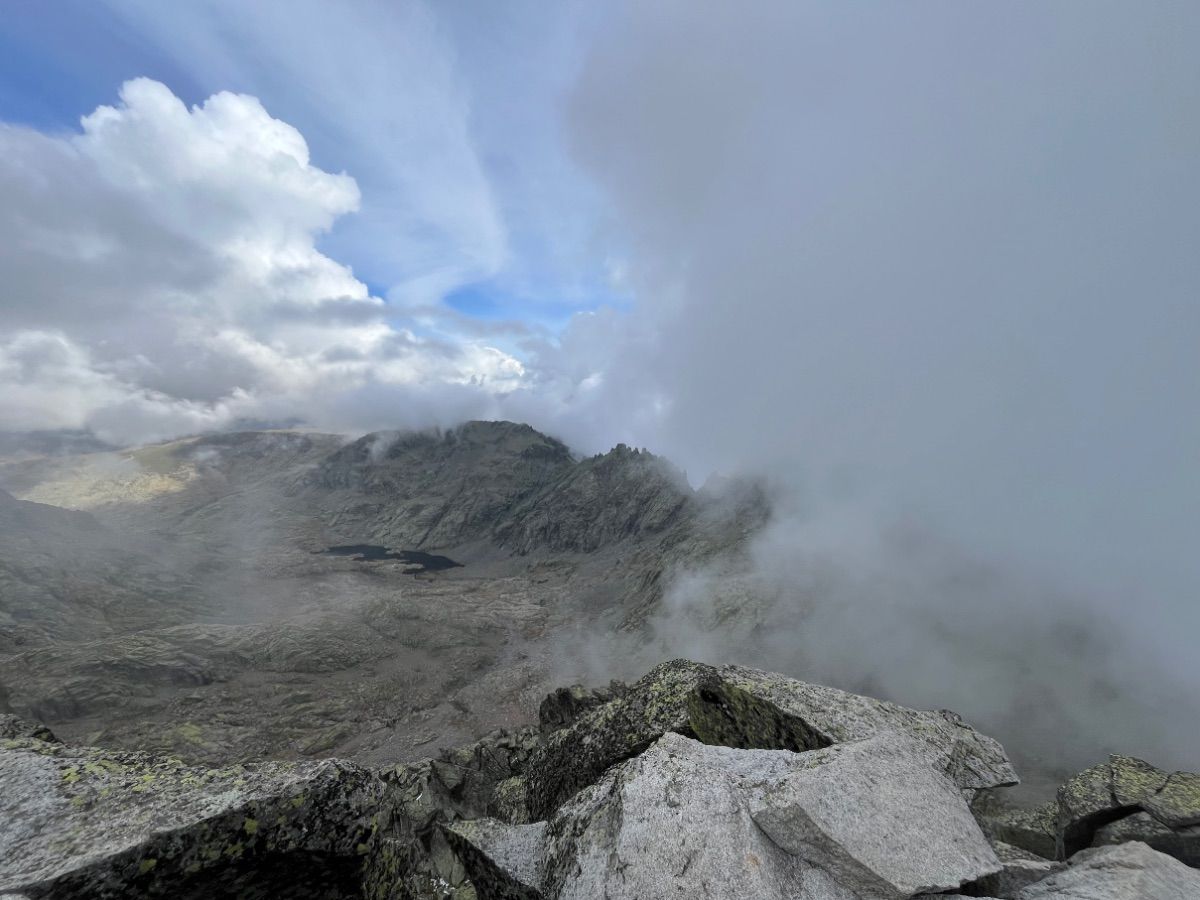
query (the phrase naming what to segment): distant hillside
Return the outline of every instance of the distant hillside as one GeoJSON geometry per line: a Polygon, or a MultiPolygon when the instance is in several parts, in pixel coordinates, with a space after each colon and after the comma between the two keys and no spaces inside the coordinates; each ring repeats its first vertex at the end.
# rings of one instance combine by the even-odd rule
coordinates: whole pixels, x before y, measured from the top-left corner
{"type": "Polygon", "coordinates": [[[218,762],[264,755],[343,755],[384,761],[411,758],[429,741],[462,741],[534,715],[534,699],[558,677],[580,631],[638,633],[678,569],[719,558],[730,569],[768,512],[762,491],[738,482],[694,492],[678,469],[650,453],[622,446],[586,459],[528,426],[509,422],[470,422],[452,429],[370,434],[348,442],[342,436],[289,430],[246,431],[206,435],[125,450],[19,458],[0,463],[0,483],[19,497],[0,495],[0,687],[14,711],[43,720],[76,739],[218,762]]]}

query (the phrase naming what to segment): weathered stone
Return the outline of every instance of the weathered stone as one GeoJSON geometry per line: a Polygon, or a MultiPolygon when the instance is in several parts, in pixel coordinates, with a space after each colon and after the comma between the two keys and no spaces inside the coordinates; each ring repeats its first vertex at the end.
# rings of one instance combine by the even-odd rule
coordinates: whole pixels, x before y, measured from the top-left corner
{"type": "Polygon", "coordinates": [[[1056,859],[1057,801],[1051,801],[1036,807],[1016,809],[974,808],[976,817],[985,833],[994,842],[1003,842],[1045,859],[1056,859]]]}
{"type": "Polygon", "coordinates": [[[1152,797],[1146,800],[1142,805],[1153,816],[1168,827],[1177,828],[1196,825],[1200,825],[1200,773],[1176,772],[1169,776],[1164,786],[1152,797]]]}
{"type": "Polygon", "coordinates": [[[481,900],[541,900],[542,862],[546,823],[511,825],[492,819],[459,822],[443,827],[452,847],[464,864],[471,881],[481,900]]]}
{"type": "Polygon", "coordinates": [[[512,823],[529,822],[524,800],[524,782],[519,773],[524,771],[540,731],[536,728],[492,732],[474,744],[441,752],[437,757],[414,764],[395,767],[381,772],[396,813],[383,867],[415,897],[436,896],[448,886],[458,888],[466,872],[448,843],[441,826],[455,820],[491,817],[512,823]]]}
{"type": "MultiPolygon", "coordinates": [[[[780,849],[754,822],[747,805],[745,785],[728,774],[729,764],[720,760],[713,766],[711,749],[676,734],[667,734],[640,756],[610,770],[601,780],[564,805],[547,825],[544,870],[544,894],[557,900],[591,900],[600,896],[615,900],[653,900],[670,897],[752,897],[767,900],[802,897],[818,900],[851,900],[852,894],[833,885],[822,872],[780,849]]],[[[782,772],[787,761],[779,760],[776,767],[782,772]]]]}
{"type": "Polygon", "coordinates": [[[1083,848],[1088,847],[1097,828],[1134,811],[1136,806],[1119,804],[1113,796],[1111,770],[1107,762],[1089,768],[1074,776],[1061,786],[1057,793],[1057,833],[1056,856],[1059,860],[1068,858],[1083,848]]]}
{"type": "Polygon", "coordinates": [[[864,739],[882,732],[897,732],[916,738],[928,744],[932,752],[946,757],[946,773],[960,788],[973,790],[1018,783],[1019,779],[1001,745],[994,739],[978,732],[955,713],[947,710],[927,711],[914,710],[892,703],[741,666],[725,666],[720,669],[723,683],[728,686],[727,694],[742,691],[790,716],[803,721],[828,744],[864,739]]]}
{"type": "Polygon", "coordinates": [[[1180,862],[1141,843],[1132,843],[1083,850],[1072,857],[1067,867],[1017,893],[1017,900],[1196,900],[1200,895],[1200,872],[1186,866],[1180,862]]]}
{"type": "Polygon", "coordinates": [[[29,738],[57,744],[58,740],[51,730],[43,725],[27,721],[11,714],[0,714],[0,739],[11,739],[29,738]]]}
{"type": "Polygon", "coordinates": [[[956,786],[943,775],[922,741],[892,733],[807,753],[714,747],[668,732],[642,754],[615,767],[560,808],[546,825],[539,864],[536,847],[542,836],[530,826],[513,827],[494,822],[453,824],[448,830],[470,871],[481,873],[480,897],[525,897],[539,884],[542,896],[559,900],[590,898],[741,897],[819,900],[910,897],[916,890],[952,888],[1001,868],[956,786]]]}
{"type": "Polygon", "coordinates": [[[29,739],[7,741],[0,753],[0,822],[0,889],[44,897],[102,900],[132,896],[186,898],[271,892],[298,898],[325,898],[359,891],[362,860],[378,827],[380,782],[363,769],[331,761],[312,764],[264,764],[215,770],[185,765],[177,760],[140,753],[110,753],[29,739]]]}
{"type": "Polygon", "coordinates": [[[687,661],[673,661],[657,667],[631,687],[628,693],[581,716],[568,727],[550,735],[533,755],[527,777],[527,800],[531,816],[536,819],[546,818],[568,797],[592,783],[611,765],[637,755],[666,732],[692,733],[687,702],[701,683],[715,681],[715,669],[687,661]]]}
{"type": "Polygon", "coordinates": [[[839,883],[864,896],[900,899],[925,891],[949,890],[1000,870],[1000,863],[956,786],[939,771],[941,761],[931,756],[925,743],[903,735],[883,733],[862,741],[850,742],[796,756],[785,776],[761,788],[751,803],[752,818],[780,847],[825,869],[839,883]]]}
{"type": "Polygon", "coordinates": [[[511,824],[528,824],[530,820],[526,798],[526,786],[525,779],[519,775],[497,783],[487,809],[490,816],[511,824]]]}
{"type": "Polygon", "coordinates": [[[1059,789],[1057,799],[1057,854],[1060,859],[1068,858],[1080,850],[1091,845],[1098,829],[1144,810],[1168,828],[1179,829],[1200,823],[1200,775],[1183,772],[1168,774],[1139,759],[1113,755],[1107,762],[1092,767],[1071,778],[1059,789]]]}
{"type": "Polygon", "coordinates": [[[607,688],[588,688],[579,684],[558,688],[546,695],[539,707],[539,724],[543,731],[552,731],[568,726],[584,713],[613,699],[629,690],[623,682],[613,680],[607,688]]]}
{"type": "Polygon", "coordinates": [[[999,744],[968,726],[953,713],[910,710],[897,705],[738,666],[716,668],[680,659],[656,667],[621,696],[580,716],[568,727],[549,735],[532,758],[527,777],[529,810],[533,818],[545,818],[575,792],[596,780],[608,766],[637,755],[666,732],[693,736],[705,743],[730,747],[806,751],[887,732],[905,734],[924,742],[942,762],[946,774],[963,790],[1015,783],[1018,779],[999,744]]]}
{"type": "Polygon", "coordinates": [[[1138,812],[1103,826],[1096,831],[1092,846],[1114,845],[1135,841],[1143,842],[1154,849],[1171,856],[1192,867],[1200,868],[1200,826],[1192,826],[1176,829],[1169,828],[1145,812],[1138,812]]]}
{"type": "Polygon", "coordinates": [[[1009,900],[1017,895],[1021,889],[1046,877],[1062,865],[1051,861],[1012,845],[993,840],[993,847],[1002,866],[1001,871],[981,877],[967,887],[973,894],[1009,900]]]}
{"type": "Polygon", "coordinates": [[[1134,757],[1111,755],[1107,764],[1112,799],[1118,806],[1136,806],[1144,804],[1163,788],[1166,783],[1168,775],[1145,761],[1134,757]]]}

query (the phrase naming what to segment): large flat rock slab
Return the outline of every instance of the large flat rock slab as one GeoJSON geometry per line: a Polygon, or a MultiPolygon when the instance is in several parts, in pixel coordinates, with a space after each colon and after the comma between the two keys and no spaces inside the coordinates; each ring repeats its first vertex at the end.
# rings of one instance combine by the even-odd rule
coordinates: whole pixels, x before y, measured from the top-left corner
{"type": "Polygon", "coordinates": [[[829,900],[901,900],[924,890],[950,890],[1002,869],[956,784],[941,771],[942,758],[917,739],[889,733],[814,751],[758,750],[712,746],[668,731],[641,754],[608,770],[599,780],[562,805],[544,825],[543,839],[528,825],[506,825],[493,820],[448,826],[480,897],[514,897],[571,900],[598,897],[620,900],[688,897],[829,900]]]}
{"type": "Polygon", "coordinates": [[[360,889],[359,870],[376,827],[378,781],[366,771],[337,761],[303,764],[270,763],[214,769],[186,765],[175,759],[146,754],[73,747],[32,739],[0,741],[0,892],[27,893],[30,897],[89,898],[238,896],[287,887],[289,898],[351,897],[360,889]]]}
{"type": "Polygon", "coordinates": [[[943,891],[1000,871],[1001,865],[955,785],[939,769],[939,758],[930,754],[926,743],[903,735],[881,733],[869,739],[842,744],[796,756],[795,768],[777,781],[760,788],[751,804],[753,819],[779,846],[833,874],[837,881],[864,896],[903,900],[923,891],[943,891]]]}

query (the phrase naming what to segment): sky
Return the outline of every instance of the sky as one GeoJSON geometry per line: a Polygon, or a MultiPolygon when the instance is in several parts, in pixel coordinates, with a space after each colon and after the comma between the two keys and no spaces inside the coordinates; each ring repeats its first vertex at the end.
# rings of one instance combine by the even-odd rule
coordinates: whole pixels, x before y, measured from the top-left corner
{"type": "MultiPolygon", "coordinates": [[[[416,2],[19,0],[0,22],[0,426],[11,430],[85,428],[115,442],[140,442],[250,421],[296,421],[342,431],[452,424],[468,417],[522,419],[592,453],[621,441],[669,455],[699,484],[711,473],[752,473],[785,485],[796,514],[761,555],[775,560],[798,534],[878,594],[900,572],[905,597],[945,594],[948,568],[928,560],[948,553],[1014,574],[1028,609],[1066,595],[1122,633],[1114,680],[1152,663],[1194,690],[1181,665],[1200,630],[1200,252],[1200,7],[1185,0],[887,4],[791,2],[416,2]],[[936,534],[912,571],[902,534],[936,534]]],[[[1044,658],[1062,648],[1049,625],[1038,640],[1044,658]]],[[[977,605],[963,621],[993,628],[977,605]]],[[[925,612],[952,621],[951,601],[925,612]]]]}

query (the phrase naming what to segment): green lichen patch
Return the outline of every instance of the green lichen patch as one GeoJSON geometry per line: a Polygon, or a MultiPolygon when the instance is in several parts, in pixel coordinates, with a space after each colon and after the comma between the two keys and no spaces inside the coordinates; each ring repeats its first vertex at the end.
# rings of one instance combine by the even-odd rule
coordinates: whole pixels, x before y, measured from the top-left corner
{"type": "Polygon", "coordinates": [[[1160,791],[1144,804],[1146,811],[1163,824],[1175,829],[1200,825],[1200,774],[1183,772],[1176,772],[1169,777],[1160,791]]]}
{"type": "Polygon", "coordinates": [[[1111,787],[1113,799],[1117,804],[1128,806],[1143,804],[1161,790],[1167,781],[1168,774],[1140,759],[1126,756],[1112,755],[1109,760],[1109,768],[1111,775],[1111,787]]]}

